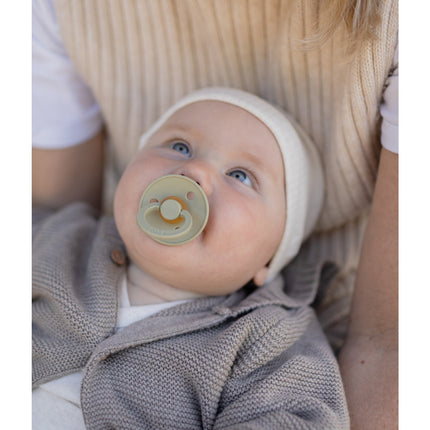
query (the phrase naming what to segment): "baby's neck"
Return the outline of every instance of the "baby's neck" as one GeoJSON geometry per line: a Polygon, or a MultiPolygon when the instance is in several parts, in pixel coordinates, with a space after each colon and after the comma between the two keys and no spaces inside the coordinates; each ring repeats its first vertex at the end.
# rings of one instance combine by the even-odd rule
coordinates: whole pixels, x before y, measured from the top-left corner
{"type": "Polygon", "coordinates": [[[130,304],[134,306],[163,303],[167,302],[191,299],[201,297],[202,295],[188,291],[179,289],[166,284],[152,277],[141,270],[138,266],[131,262],[127,272],[127,287],[130,304]]]}

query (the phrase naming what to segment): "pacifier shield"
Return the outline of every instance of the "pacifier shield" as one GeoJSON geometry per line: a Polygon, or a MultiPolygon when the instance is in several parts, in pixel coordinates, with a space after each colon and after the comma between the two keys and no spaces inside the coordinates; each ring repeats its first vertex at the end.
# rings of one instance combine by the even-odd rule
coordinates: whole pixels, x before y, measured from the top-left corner
{"type": "Polygon", "coordinates": [[[201,233],[206,225],[209,213],[209,206],[206,195],[202,189],[196,182],[185,176],[179,175],[167,175],[153,181],[144,191],[140,200],[137,222],[140,228],[149,236],[157,242],[167,245],[180,245],[191,241],[201,233]]]}

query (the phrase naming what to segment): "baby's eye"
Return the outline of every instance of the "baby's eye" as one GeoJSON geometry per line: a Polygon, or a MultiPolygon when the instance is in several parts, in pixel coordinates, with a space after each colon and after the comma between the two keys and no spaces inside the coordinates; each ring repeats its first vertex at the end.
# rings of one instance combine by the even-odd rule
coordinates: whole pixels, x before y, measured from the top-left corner
{"type": "Polygon", "coordinates": [[[179,152],[188,157],[191,155],[191,150],[189,146],[189,145],[184,142],[179,141],[172,144],[171,143],[171,148],[176,151],[179,152]]]}
{"type": "Polygon", "coordinates": [[[239,169],[234,169],[226,174],[238,180],[248,186],[252,187],[253,185],[252,181],[248,174],[243,170],[239,169]]]}

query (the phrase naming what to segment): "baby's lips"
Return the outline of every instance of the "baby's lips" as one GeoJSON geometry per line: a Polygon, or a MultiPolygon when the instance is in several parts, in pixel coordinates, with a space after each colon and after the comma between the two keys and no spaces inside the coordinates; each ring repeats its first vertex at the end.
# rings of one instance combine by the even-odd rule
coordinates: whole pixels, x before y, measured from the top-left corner
{"type": "Polygon", "coordinates": [[[137,217],[137,222],[140,228],[152,239],[164,245],[180,245],[191,241],[201,233],[206,225],[209,214],[209,206],[207,198],[203,190],[196,182],[185,176],[179,175],[168,175],[157,179],[147,186],[141,197],[137,217]]]}

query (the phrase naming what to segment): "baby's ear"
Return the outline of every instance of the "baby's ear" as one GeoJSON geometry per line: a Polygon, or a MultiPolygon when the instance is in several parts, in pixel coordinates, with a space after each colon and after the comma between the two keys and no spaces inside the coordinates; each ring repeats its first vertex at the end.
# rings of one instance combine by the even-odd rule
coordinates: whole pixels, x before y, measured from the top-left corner
{"type": "Polygon", "coordinates": [[[254,275],[253,281],[255,285],[259,287],[262,286],[265,282],[267,278],[267,275],[269,270],[267,266],[266,266],[262,268],[254,275]]]}

